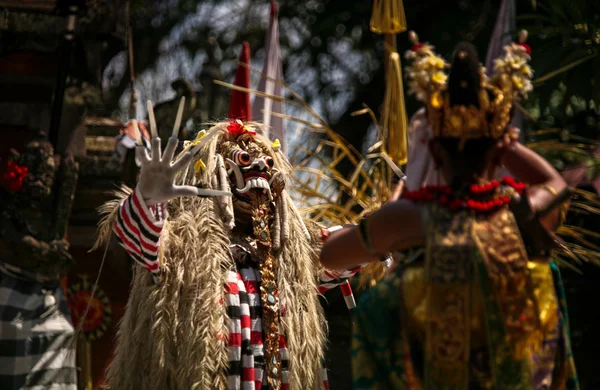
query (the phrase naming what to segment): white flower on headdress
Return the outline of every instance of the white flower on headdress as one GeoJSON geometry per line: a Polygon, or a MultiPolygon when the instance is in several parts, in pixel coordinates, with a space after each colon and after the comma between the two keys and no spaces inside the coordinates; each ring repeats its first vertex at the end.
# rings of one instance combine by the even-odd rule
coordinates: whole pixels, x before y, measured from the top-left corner
{"type": "Polygon", "coordinates": [[[514,43],[505,47],[505,55],[502,57],[495,60],[495,71],[496,75],[504,74],[508,76],[512,82],[515,93],[524,97],[533,89],[533,86],[531,80],[533,73],[528,63],[530,57],[525,47],[521,44],[514,43]]]}
{"type": "Polygon", "coordinates": [[[407,50],[405,53],[405,58],[408,60],[412,60],[416,58],[417,57],[417,53],[415,51],[411,50],[407,50]]]}
{"type": "Polygon", "coordinates": [[[529,54],[527,53],[527,49],[521,44],[516,43],[512,43],[512,44],[506,46],[505,49],[508,55],[512,55],[521,57],[528,61],[530,58],[529,54]]]}
{"type": "Polygon", "coordinates": [[[426,101],[430,86],[434,84],[436,89],[444,89],[447,81],[447,76],[443,70],[448,66],[444,59],[435,54],[431,45],[417,43],[413,49],[406,52],[405,58],[410,61],[410,65],[406,67],[406,74],[408,81],[408,92],[416,97],[419,101],[426,101]]]}

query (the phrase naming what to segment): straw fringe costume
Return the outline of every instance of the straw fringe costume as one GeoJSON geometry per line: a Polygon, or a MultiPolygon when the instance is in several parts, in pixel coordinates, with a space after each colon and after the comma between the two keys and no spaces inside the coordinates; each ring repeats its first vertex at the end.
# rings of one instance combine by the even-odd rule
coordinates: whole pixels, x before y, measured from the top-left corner
{"type": "Polygon", "coordinates": [[[178,181],[210,190],[236,191],[232,197],[184,197],[147,207],[139,190],[126,193],[104,208],[108,215],[102,223],[100,237],[107,238],[112,227],[120,243],[140,266],[136,266],[127,309],[119,330],[115,357],[108,371],[108,388],[121,390],[134,389],[320,389],[328,387],[323,362],[327,328],[317,294],[339,285],[362,267],[338,273],[324,270],[318,261],[321,240],[329,234],[314,225],[305,225],[284,188],[288,168],[285,159],[272,148],[270,142],[256,133],[253,126],[239,122],[216,124],[197,144],[198,149],[191,167],[178,181]],[[235,216],[242,202],[253,210],[251,231],[234,231],[235,216]],[[261,202],[267,193],[267,177],[273,198],[267,202],[261,202]],[[259,187],[254,196],[243,188],[259,187]],[[244,178],[236,174],[236,168],[244,172],[244,178]],[[253,167],[263,164],[256,172],[253,167]]]}
{"type": "MultiPolygon", "coordinates": [[[[506,178],[499,181],[466,185],[465,190],[437,184],[412,189],[402,194],[405,199],[420,204],[425,236],[424,242],[397,249],[403,263],[384,281],[365,294],[357,307],[353,341],[354,389],[445,389],[449,390],[470,389],[579,389],[571,351],[568,321],[561,278],[557,266],[549,260],[549,235],[535,235],[543,229],[531,215],[527,198],[527,185],[506,178]]],[[[450,106],[443,71],[447,64],[433,53],[433,47],[415,40],[414,46],[407,56],[413,62],[408,69],[411,90],[426,106],[411,125],[414,131],[423,131],[424,136],[459,138],[458,142],[485,137],[497,140],[505,135],[512,100],[529,89],[528,47],[522,43],[507,46],[506,56],[496,61],[496,75],[488,79],[483,72],[479,106],[450,106]]],[[[422,173],[428,170],[426,163],[420,163],[422,173]]],[[[409,168],[408,177],[417,177],[409,168]]]]}

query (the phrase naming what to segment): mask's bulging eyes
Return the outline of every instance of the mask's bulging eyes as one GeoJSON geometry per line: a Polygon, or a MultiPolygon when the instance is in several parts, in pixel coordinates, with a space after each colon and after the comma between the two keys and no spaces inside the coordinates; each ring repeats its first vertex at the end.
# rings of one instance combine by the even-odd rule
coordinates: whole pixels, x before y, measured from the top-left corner
{"type": "Polygon", "coordinates": [[[268,156],[264,158],[266,159],[265,160],[267,164],[270,167],[268,168],[273,168],[274,164],[274,162],[273,158],[272,158],[268,156]]]}
{"type": "Polygon", "coordinates": [[[241,150],[235,150],[233,153],[233,161],[240,166],[246,166],[250,165],[251,159],[250,155],[246,152],[241,150]]]}

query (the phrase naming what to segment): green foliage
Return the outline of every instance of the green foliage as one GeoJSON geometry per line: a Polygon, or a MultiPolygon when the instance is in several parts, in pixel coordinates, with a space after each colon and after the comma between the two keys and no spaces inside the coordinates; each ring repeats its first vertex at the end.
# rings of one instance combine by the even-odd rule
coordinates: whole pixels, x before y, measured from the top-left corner
{"type": "Polygon", "coordinates": [[[519,27],[527,29],[529,33],[528,43],[532,46],[532,66],[536,73],[534,84],[534,92],[524,104],[527,119],[526,128],[527,140],[558,169],[571,169],[576,166],[586,167],[586,179],[590,180],[599,174],[597,150],[599,146],[600,126],[600,90],[598,86],[600,79],[600,2],[581,0],[544,0],[531,2],[531,6],[522,5],[518,12],[519,27]]]}
{"type": "Polygon", "coordinates": [[[525,4],[520,8],[518,17],[519,27],[527,29],[530,34],[528,41],[532,48],[532,67],[536,70],[537,79],[534,84],[539,98],[541,107],[547,107],[551,96],[561,83],[566,86],[565,94],[578,96],[587,101],[600,102],[600,90],[598,86],[600,79],[600,59],[598,55],[600,48],[600,2],[592,0],[544,0],[535,2],[535,10],[525,4]]]}
{"type": "Polygon", "coordinates": [[[594,101],[585,99],[580,96],[567,95],[568,87],[561,83],[556,90],[552,92],[548,98],[548,105],[544,108],[541,104],[540,94],[536,94],[530,97],[525,105],[528,115],[526,139],[532,146],[552,163],[558,170],[571,169],[576,166],[586,167],[586,179],[590,180],[599,174],[599,157],[596,152],[600,145],[598,138],[600,131],[600,114],[594,101]]]}

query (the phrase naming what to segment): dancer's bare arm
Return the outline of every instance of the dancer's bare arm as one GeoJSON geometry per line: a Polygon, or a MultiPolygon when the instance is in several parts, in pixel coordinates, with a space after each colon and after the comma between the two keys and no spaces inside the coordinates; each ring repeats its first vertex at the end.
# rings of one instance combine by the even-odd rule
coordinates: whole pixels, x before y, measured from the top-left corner
{"type": "MultiPolygon", "coordinates": [[[[500,161],[504,166],[517,180],[528,183],[531,187],[528,192],[528,196],[533,210],[535,211],[543,209],[555,198],[556,194],[561,192],[567,188],[567,184],[560,174],[542,157],[522,144],[516,142],[512,142],[506,146],[500,145],[506,149],[502,153],[500,161]]],[[[555,230],[558,225],[560,217],[560,210],[557,208],[551,212],[542,217],[540,221],[545,228],[551,231],[555,230]]]]}
{"type": "Polygon", "coordinates": [[[323,265],[328,268],[335,270],[347,269],[358,264],[377,261],[385,254],[393,250],[399,250],[424,241],[424,234],[420,215],[420,209],[410,202],[401,200],[396,202],[386,204],[380,209],[366,218],[365,232],[371,243],[371,248],[367,248],[361,235],[359,226],[350,227],[333,233],[323,246],[320,258],[323,265]]]}

